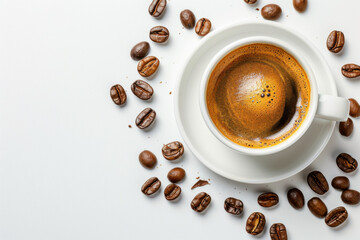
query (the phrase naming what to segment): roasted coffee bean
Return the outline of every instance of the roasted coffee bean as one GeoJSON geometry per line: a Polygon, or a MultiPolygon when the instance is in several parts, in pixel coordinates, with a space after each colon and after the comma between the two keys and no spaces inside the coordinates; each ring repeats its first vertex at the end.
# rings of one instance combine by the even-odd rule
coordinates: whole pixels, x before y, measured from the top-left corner
{"type": "Polygon", "coordinates": [[[150,46],[148,42],[144,41],[135,45],[131,50],[130,55],[132,59],[137,60],[137,61],[142,59],[142,58],[146,57],[150,50],[150,46]]]}
{"type": "Polygon", "coordinates": [[[204,180],[201,180],[201,179],[197,181],[191,188],[191,190],[196,189],[194,188],[205,186],[205,185],[209,185],[210,183],[208,181],[204,180]]]}
{"type": "Polygon", "coordinates": [[[312,214],[316,216],[316,217],[323,218],[327,215],[327,211],[328,211],[326,206],[323,201],[319,198],[317,197],[313,197],[313,198],[309,200],[307,204],[309,209],[312,213],[312,214]]]}
{"type": "Polygon", "coordinates": [[[160,189],[161,185],[161,184],[160,180],[156,177],[151,177],[153,178],[148,179],[143,185],[141,189],[142,192],[146,195],[151,195],[155,193],[160,189]]]}
{"type": "Polygon", "coordinates": [[[360,193],[358,191],[349,189],[344,191],[343,192],[341,196],[342,201],[347,204],[354,205],[358,204],[360,201],[360,193]]]}
{"type": "Polygon", "coordinates": [[[166,0],[153,0],[150,5],[148,9],[149,14],[154,17],[159,17],[164,13],[166,8],[167,2],[166,0]]]}
{"type": "Polygon", "coordinates": [[[299,12],[304,12],[306,10],[307,6],[307,0],[293,0],[293,5],[296,11],[297,10],[299,12]]]}
{"type": "Polygon", "coordinates": [[[110,90],[110,95],[114,103],[118,105],[122,105],[126,102],[127,98],[127,97],[126,93],[124,89],[121,85],[117,84],[117,85],[112,86],[110,90]]]}
{"type": "Polygon", "coordinates": [[[352,172],[356,170],[358,166],[358,163],[356,159],[355,159],[350,155],[346,153],[342,153],[338,155],[336,159],[337,166],[344,172],[348,173],[352,172]]]}
{"type": "Polygon", "coordinates": [[[210,20],[206,18],[200,18],[196,24],[195,28],[195,32],[200,36],[204,36],[208,34],[209,33],[211,29],[211,25],[212,25],[210,20]]]}
{"type": "Polygon", "coordinates": [[[355,99],[351,98],[349,99],[350,105],[350,113],[349,111],[350,116],[354,117],[355,118],[360,117],[360,106],[359,104],[355,99]]]}
{"type": "Polygon", "coordinates": [[[152,56],[148,56],[139,61],[137,68],[138,71],[141,76],[145,77],[149,77],[153,75],[157,70],[160,64],[160,62],[156,57],[152,56]]]}
{"type": "Polygon", "coordinates": [[[158,26],[151,28],[149,35],[150,39],[155,42],[158,43],[163,43],[167,41],[170,35],[169,31],[166,27],[162,26],[158,26]]]}
{"type": "Polygon", "coordinates": [[[276,223],[272,225],[270,229],[270,234],[271,240],[287,240],[287,233],[285,225],[281,223],[276,223]]]}
{"type": "Polygon", "coordinates": [[[279,198],[277,194],[272,192],[267,192],[269,193],[264,193],[259,196],[258,199],[258,204],[263,207],[271,207],[277,205],[279,201],[279,198]]]}
{"type": "Polygon", "coordinates": [[[334,53],[336,53],[340,52],[343,48],[345,43],[345,39],[344,34],[340,31],[333,30],[329,35],[327,41],[327,46],[328,50],[334,53]]]}
{"type": "Polygon", "coordinates": [[[271,20],[275,20],[279,18],[282,12],[282,10],[278,5],[274,4],[267,4],[269,5],[265,5],[261,10],[261,14],[264,19],[271,20]]]}
{"type": "Polygon", "coordinates": [[[135,95],[139,98],[143,100],[147,100],[151,98],[154,92],[153,88],[147,83],[146,82],[141,80],[137,80],[131,85],[131,89],[134,94],[135,95]]]}
{"type": "Polygon", "coordinates": [[[347,64],[343,65],[341,70],[343,75],[344,76],[348,78],[355,78],[360,76],[360,66],[355,64],[347,64]]]}
{"type": "Polygon", "coordinates": [[[179,167],[178,167],[171,169],[168,173],[167,178],[168,178],[170,182],[176,183],[184,179],[184,178],[186,174],[184,169],[179,167]]]}
{"type": "Polygon", "coordinates": [[[236,215],[240,215],[243,211],[243,202],[240,200],[235,198],[229,197],[224,202],[224,207],[225,211],[231,214],[236,215]]]}
{"type": "Polygon", "coordinates": [[[198,212],[202,212],[208,207],[211,202],[211,196],[204,192],[200,192],[202,193],[197,194],[194,198],[191,203],[191,207],[194,211],[198,212]]]}
{"type": "Polygon", "coordinates": [[[248,4],[255,4],[257,1],[258,0],[243,0],[248,4]]]}
{"type": "Polygon", "coordinates": [[[157,162],[157,158],[156,157],[151,151],[145,150],[139,154],[139,161],[141,164],[143,166],[150,169],[154,167],[155,166],[157,162]]]}
{"type": "Polygon", "coordinates": [[[344,176],[337,176],[339,177],[335,177],[332,181],[332,183],[331,183],[334,188],[338,190],[347,190],[350,186],[350,182],[348,178],[344,176]]]}
{"type": "Polygon", "coordinates": [[[178,141],[174,141],[163,146],[162,151],[162,153],[165,159],[170,160],[176,160],[180,158],[183,154],[184,152],[184,148],[183,144],[178,141]]]}
{"type": "Polygon", "coordinates": [[[137,117],[135,123],[138,128],[143,129],[148,128],[154,121],[156,117],[156,113],[153,109],[149,108],[145,108],[137,117]]]}
{"type": "Polygon", "coordinates": [[[329,189],[328,183],[325,177],[321,172],[317,171],[312,171],[314,172],[309,173],[307,179],[308,184],[313,191],[321,195],[325,194],[329,189]]]}
{"type": "Polygon", "coordinates": [[[181,192],[181,188],[177,185],[173,183],[171,184],[170,184],[165,188],[164,193],[166,199],[170,201],[177,199],[180,196],[181,192]]]}
{"type": "Polygon", "coordinates": [[[287,197],[290,204],[293,208],[298,209],[303,208],[305,202],[303,193],[298,189],[296,188],[292,188],[294,189],[290,189],[287,193],[287,197]]]}
{"type": "Polygon", "coordinates": [[[344,207],[340,206],[330,211],[325,218],[325,223],[330,227],[336,227],[340,225],[345,222],[348,216],[348,212],[347,211],[344,207]]]}
{"type": "Polygon", "coordinates": [[[180,13],[180,19],[182,24],[185,28],[190,29],[194,27],[195,25],[195,16],[192,11],[191,11],[188,9],[184,10],[180,13]]]}
{"type": "Polygon", "coordinates": [[[340,122],[339,125],[339,130],[340,134],[346,137],[350,136],[352,134],[354,126],[353,122],[351,118],[348,118],[347,121],[344,122],[340,122]]]}
{"type": "Polygon", "coordinates": [[[253,235],[257,235],[261,233],[264,229],[266,222],[265,216],[262,213],[258,212],[253,212],[248,218],[246,224],[246,230],[249,234],[253,235]]]}

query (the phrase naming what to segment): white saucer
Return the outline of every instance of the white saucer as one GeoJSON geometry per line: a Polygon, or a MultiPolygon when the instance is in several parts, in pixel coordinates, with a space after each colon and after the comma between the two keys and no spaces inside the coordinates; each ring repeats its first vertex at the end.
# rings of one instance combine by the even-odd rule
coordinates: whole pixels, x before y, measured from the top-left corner
{"type": "Polygon", "coordinates": [[[227,45],[237,40],[252,36],[267,36],[281,39],[296,48],[300,48],[304,58],[313,68],[315,77],[318,85],[319,93],[331,95],[337,95],[335,82],[327,64],[316,48],[300,34],[278,23],[272,22],[242,22],[213,32],[203,39],[187,61],[180,74],[174,93],[174,104],[176,120],[181,134],[187,146],[202,163],[215,172],[225,177],[236,181],[248,183],[268,183],[278,181],[289,177],[301,171],[313,162],[324,149],[330,138],[335,126],[335,122],[315,119],[310,128],[300,140],[288,149],[276,154],[260,157],[243,155],[229,148],[222,143],[210,132],[201,115],[199,104],[199,89],[202,76],[208,63],[216,53],[227,45]]]}

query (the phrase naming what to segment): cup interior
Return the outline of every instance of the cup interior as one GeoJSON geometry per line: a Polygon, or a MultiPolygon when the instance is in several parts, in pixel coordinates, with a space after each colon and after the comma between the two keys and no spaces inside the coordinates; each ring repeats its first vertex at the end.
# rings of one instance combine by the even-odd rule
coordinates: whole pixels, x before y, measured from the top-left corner
{"type": "Polygon", "coordinates": [[[313,72],[306,60],[306,58],[298,51],[294,51],[290,44],[274,38],[268,37],[249,37],[251,38],[242,39],[238,41],[234,42],[223,49],[217,54],[214,57],[204,72],[202,81],[200,87],[200,107],[203,118],[207,126],[211,131],[215,137],[227,146],[235,150],[248,155],[254,155],[256,156],[273,154],[283,150],[289,147],[297,141],[306,131],[310,126],[315,117],[318,101],[318,94],[317,87],[313,72]],[[206,94],[208,85],[208,81],[212,72],[219,62],[229,53],[241,47],[257,43],[263,43],[275,46],[281,48],[294,57],[299,63],[307,74],[310,86],[310,100],[307,114],[301,125],[293,134],[283,141],[275,145],[262,148],[252,148],[237,144],[229,139],[220,132],[215,125],[210,116],[206,100],[206,94]]]}

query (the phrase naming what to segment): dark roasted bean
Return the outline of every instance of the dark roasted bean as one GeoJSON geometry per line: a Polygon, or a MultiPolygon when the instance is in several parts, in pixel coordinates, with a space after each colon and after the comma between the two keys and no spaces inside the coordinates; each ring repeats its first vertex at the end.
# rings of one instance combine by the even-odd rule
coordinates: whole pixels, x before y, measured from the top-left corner
{"type": "Polygon", "coordinates": [[[307,6],[307,0],[293,0],[293,5],[296,11],[297,10],[299,12],[304,12],[306,10],[307,6]]]}
{"type": "Polygon", "coordinates": [[[198,212],[202,212],[208,207],[211,202],[211,196],[204,192],[200,192],[202,193],[197,194],[194,198],[191,203],[191,207],[194,211],[198,212]]]}
{"type": "Polygon", "coordinates": [[[348,213],[345,208],[341,206],[342,207],[338,207],[330,211],[327,215],[325,219],[325,223],[330,227],[336,227],[340,225],[345,222],[348,216],[348,213]]]}
{"type": "Polygon", "coordinates": [[[149,35],[150,39],[155,42],[158,43],[163,43],[167,41],[170,35],[169,31],[166,27],[162,26],[158,26],[151,28],[149,35]]]}
{"type": "Polygon", "coordinates": [[[166,199],[170,201],[177,199],[180,196],[181,192],[181,188],[177,185],[173,183],[171,184],[170,184],[165,188],[164,193],[166,199]]]}
{"type": "Polygon", "coordinates": [[[319,198],[317,197],[313,197],[313,198],[309,200],[307,204],[309,209],[312,213],[312,214],[316,216],[316,217],[323,218],[327,215],[327,211],[328,211],[326,206],[323,201],[319,198]]]}
{"type": "Polygon", "coordinates": [[[243,211],[243,204],[241,200],[235,198],[229,197],[224,202],[224,207],[225,211],[231,214],[236,215],[240,215],[243,211]]]}
{"type": "Polygon", "coordinates": [[[347,204],[354,205],[358,204],[360,201],[360,193],[358,191],[349,189],[344,191],[343,192],[341,196],[342,201],[347,204]]]}
{"type": "Polygon", "coordinates": [[[340,31],[333,30],[329,35],[327,41],[327,47],[329,51],[336,53],[340,52],[343,48],[345,43],[345,39],[344,34],[340,31]]]}
{"type": "Polygon", "coordinates": [[[352,134],[354,126],[353,122],[351,118],[348,118],[347,121],[344,122],[340,122],[339,125],[339,130],[340,134],[346,137],[350,136],[352,134]]]}
{"type": "Polygon", "coordinates": [[[278,5],[274,4],[267,4],[269,5],[265,5],[261,10],[261,15],[262,15],[264,19],[271,20],[275,20],[279,18],[282,12],[282,10],[278,5]]]}
{"type": "Polygon", "coordinates": [[[183,154],[184,152],[184,148],[183,144],[178,141],[174,141],[163,146],[162,151],[163,156],[168,160],[176,160],[180,158],[183,154]]]}
{"type": "Polygon", "coordinates": [[[152,56],[148,56],[139,61],[137,68],[138,71],[141,76],[145,77],[149,77],[153,75],[157,70],[160,64],[160,62],[156,57],[152,56]]]}
{"type": "Polygon", "coordinates": [[[154,92],[153,88],[147,83],[146,82],[141,80],[137,80],[131,85],[131,89],[134,94],[135,95],[139,98],[143,100],[147,100],[151,98],[154,92]]]}
{"type": "Polygon", "coordinates": [[[180,19],[182,24],[185,28],[190,29],[194,27],[195,25],[195,16],[192,11],[191,11],[188,9],[184,10],[180,13],[180,19]]]}
{"type": "Polygon", "coordinates": [[[206,35],[210,32],[211,28],[212,25],[210,20],[206,18],[200,18],[196,24],[195,28],[195,32],[200,36],[204,36],[206,35]]]}
{"type": "Polygon", "coordinates": [[[142,59],[142,58],[146,57],[150,50],[150,46],[148,42],[144,41],[135,45],[131,50],[130,55],[132,59],[137,60],[137,61],[142,59]]]}
{"type": "Polygon", "coordinates": [[[338,155],[336,159],[337,166],[344,172],[348,173],[352,172],[356,170],[358,166],[358,163],[356,159],[355,159],[350,155],[346,153],[342,153],[338,155]]]}
{"type": "Polygon", "coordinates": [[[156,157],[151,151],[145,150],[139,154],[139,161],[141,164],[143,166],[150,169],[154,167],[155,166],[157,162],[157,158],[156,157]]]}
{"type": "Polygon", "coordinates": [[[160,180],[156,177],[151,177],[153,178],[148,179],[143,185],[141,189],[142,192],[146,195],[151,195],[155,193],[160,189],[161,185],[161,184],[160,180]]]}
{"type": "Polygon", "coordinates": [[[151,16],[156,17],[156,18],[161,16],[165,11],[167,3],[167,1],[165,0],[153,0],[150,5],[148,11],[151,16]]]}
{"type": "Polygon", "coordinates": [[[355,64],[346,64],[344,65],[343,65],[341,70],[343,75],[348,78],[355,78],[360,76],[360,66],[355,64]]]}
{"type": "Polygon", "coordinates": [[[179,181],[183,180],[186,174],[184,169],[179,167],[178,167],[171,169],[168,173],[167,178],[168,178],[170,182],[175,183],[179,182],[179,181]]]}
{"type": "Polygon", "coordinates": [[[344,176],[337,176],[339,177],[335,177],[332,181],[332,183],[331,183],[334,188],[338,190],[347,190],[350,186],[350,182],[348,178],[344,176]]]}
{"type": "Polygon", "coordinates": [[[281,223],[276,223],[272,225],[270,229],[270,234],[271,240],[287,240],[287,233],[285,225],[281,223]]]}
{"type": "Polygon", "coordinates": [[[114,103],[118,105],[123,105],[126,101],[127,97],[126,93],[124,89],[121,85],[117,84],[117,85],[112,86],[110,90],[110,95],[114,103]]]}
{"type": "Polygon", "coordinates": [[[355,99],[351,98],[349,99],[350,105],[350,113],[349,111],[350,116],[354,117],[355,118],[360,117],[360,106],[359,104],[355,99]]]}
{"type": "Polygon", "coordinates": [[[145,108],[137,117],[135,123],[138,128],[143,129],[148,128],[154,121],[156,117],[156,113],[153,109],[149,108],[145,108]]]}
{"type": "Polygon", "coordinates": [[[303,193],[298,189],[296,188],[292,188],[294,189],[290,189],[287,193],[287,197],[290,204],[293,208],[298,209],[303,208],[305,202],[303,193]]]}
{"type": "Polygon", "coordinates": [[[309,173],[307,179],[308,184],[313,191],[321,195],[325,194],[329,189],[328,183],[325,177],[321,172],[317,171],[312,171],[314,172],[309,173]]]}
{"type": "Polygon", "coordinates": [[[262,213],[258,212],[253,212],[248,218],[246,224],[246,230],[249,234],[253,235],[257,235],[261,233],[264,229],[266,222],[265,216],[262,213]]]}
{"type": "Polygon", "coordinates": [[[246,2],[244,3],[250,4],[254,4],[258,1],[256,0],[243,0],[246,2]]]}
{"type": "Polygon", "coordinates": [[[277,194],[272,192],[267,192],[269,193],[264,193],[259,196],[258,199],[258,204],[263,207],[271,207],[277,205],[279,201],[279,198],[277,194]]]}

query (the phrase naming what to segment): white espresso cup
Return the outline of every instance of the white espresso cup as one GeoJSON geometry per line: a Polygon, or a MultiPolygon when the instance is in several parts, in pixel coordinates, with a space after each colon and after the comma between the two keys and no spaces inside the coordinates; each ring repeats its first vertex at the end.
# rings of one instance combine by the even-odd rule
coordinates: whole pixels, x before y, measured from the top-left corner
{"type": "Polygon", "coordinates": [[[300,52],[295,51],[285,42],[281,40],[269,37],[263,37],[258,36],[243,39],[232,43],[223,49],[211,60],[204,73],[200,88],[200,108],[204,121],[215,137],[227,146],[235,150],[244,154],[258,156],[272,154],[284,150],[288,148],[299,140],[309,128],[315,118],[319,118],[331,121],[345,121],[348,117],[350,105],[348,100],[344,98],[330,95],[319,94],[316,81],[312,69],[300,52]],[[209,114],[206,102],[206,94],[208,85],[208,81],[212,72],[219,62],[229,53],[241,47],[256,43],[263,43],[272,45],[283,49],[294,57],[301,65],[307,74],[311,89],[310,94],[310,102],[308,106],[308,112],[302,123],[293,134],[281,142],[275,145],[261,148],[251,148],[237,144],[226,137],[219,131],[213,122],[209,114]]]}

